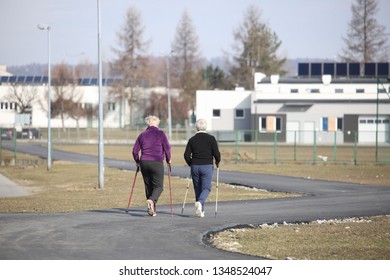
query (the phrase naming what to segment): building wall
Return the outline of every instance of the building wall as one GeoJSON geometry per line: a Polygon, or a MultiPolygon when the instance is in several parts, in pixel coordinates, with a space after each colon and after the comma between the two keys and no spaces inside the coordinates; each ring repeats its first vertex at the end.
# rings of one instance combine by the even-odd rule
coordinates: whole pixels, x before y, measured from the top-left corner
{"type": "MultiPolygon", "coordinates": [[[[124,127],[130,124],[130,118],[131,110],[127,101],[119,102],[110,95],[108,87],[103,87],[104,123],[104,127],[115,128],[120,127],[124,127]]],[[[26,125],[38,128],[46,128],[48,124],[47,113],[47,85],[23,85],[17,85],[28,93],[32,93],[36,96],[31,105],[31,124],[26,125]]],[[[0,127],[12,127],[21,128],[22,124],[17,123],[20,118],[16,110],[10,108],[9,96],[13,90],[13,86],[9,84],[0,84],[0,104],[4,104],[0,108],[0,127]]],[[[99,103],[98,86],[94,86],[90,85],[86,86],[79,85],[73,90],[71,86],[67,88],[69,95],[73,91],[74,100],[81,104],[82,107],[97,108],[99,103]]],[[[159,94],[166,94],[166,88],[137,88],[137,102],[134,108],[134,121],[138,124],[144,125],[143,117],[144,109],[148,102],[150,96],[153,92],[159,94]]],[[[76,120],[66,117],[64,124],[66,128],[75,128],[78,124],[79,128],[98,127],[98,119],[96,115],[80,119],[77,124],[76,120]]],[[[62,128],[62,122],[60,117],[51,118],[51,128],[62,128]]],[[[52,101],[56,99],[56,88],[52,85],[51,92],[52,101]]],[[[178,97],[180,92],[176,89],[171,89],[172,96],[178,97]]]]}
{"type": "Polygon", "coordinates": [[[223,91],[225,90],[200,90],[196,92],[196,113],[197,119],[202,118],[206,120],[208,124],[208,130],[227,130],[246,129],[250,129],[250,122],[251,118],[250,113],[250,105],[251,91],[247,91],[239,89],[240,90],[223,91]],[[236,118],[236,109],[244,110],[244,118],[236,118]],[[213,110],[219,110],[221,116],[213,116],[213,110]]]}

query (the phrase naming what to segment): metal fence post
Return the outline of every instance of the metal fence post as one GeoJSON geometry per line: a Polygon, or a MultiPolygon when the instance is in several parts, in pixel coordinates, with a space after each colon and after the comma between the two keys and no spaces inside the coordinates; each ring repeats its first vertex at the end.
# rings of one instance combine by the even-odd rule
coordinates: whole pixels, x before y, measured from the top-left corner
{"type": "Polygon", "coordinates": [[[313,162],[315,165],[316,161],[317,155],[316,138],[316,132],[314,129],[313,134],[314,136],[312,137],[314,138],[313,141],[313,162]]]}
{"type": "Polygon", "coordinates": [[[235,146],[236,161],[237,163],[238,159],[238,131],[235,131],[235,141],[236,139],[235,143],[236,141],[235,146]]]}
{"type": "Polygon", "coordinates": [[[274,164],[276,164],[277,160],[277,133],[275,130],[274,135],[274,164]]]}
{"type": "Polygon", "coordinates": [[[357,131],[354,131],[354,165],[357,165],[357,131]]]}
{"type": "Polygon", "coordinates": [[[335,131],[334,134],[334,152],[333,159],[336,163],[337,155],[337,131],[335,131]]]}
{"type": "Polygon", "coordinates": [[[296,161],[296,148],[297,144],[296,141],[296,135],[297,131],[294,131],[294,161],[296,161]]]}

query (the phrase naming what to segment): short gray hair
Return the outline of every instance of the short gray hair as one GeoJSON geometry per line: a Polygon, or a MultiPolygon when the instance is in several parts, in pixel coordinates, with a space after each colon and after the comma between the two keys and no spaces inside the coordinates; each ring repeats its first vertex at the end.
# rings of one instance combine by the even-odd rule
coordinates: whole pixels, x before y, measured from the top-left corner
{"type": "Polygon", "coordinates": [[[145,119],[145,120],[149,127],[150,126],[158,126],[160,122],[160,120],[157,116],[153,115],[148,115],[145,119]]]}
{"type": "Polygon", "coordinates": [[[198,119],[196,122],[196,127],[197,131],[206,131],[207,127],[207,122],[203,119],[198,119]]]}

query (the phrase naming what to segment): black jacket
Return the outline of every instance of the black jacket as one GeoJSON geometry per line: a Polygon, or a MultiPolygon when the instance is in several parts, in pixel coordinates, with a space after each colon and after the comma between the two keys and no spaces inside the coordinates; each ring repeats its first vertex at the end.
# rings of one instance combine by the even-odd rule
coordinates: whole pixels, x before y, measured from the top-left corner
{"type": "Polygon", "coordinates": [[[213,164],[213,157],[217,165],[221,161],[221,157],[217,142],[215,137],[205,132],[197,132],[194,136],[190,138],[187,144],[184,155],[185,160],[189,166],[194,165],[204,165],[213,164]]]}

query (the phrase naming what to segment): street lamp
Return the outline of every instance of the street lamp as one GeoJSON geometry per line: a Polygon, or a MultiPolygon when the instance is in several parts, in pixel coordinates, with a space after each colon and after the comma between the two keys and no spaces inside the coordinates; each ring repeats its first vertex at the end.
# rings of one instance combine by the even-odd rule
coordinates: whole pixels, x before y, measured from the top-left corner
{"type": "Polygon", "coordinates": [[[167,85],[168,93],[167,91],[168,99],[168,137],[171,142],[172,134],[172,128],[171,109],[171,98],[170,79],[170,57],[173,52],[174,51],[171,51],[167,58],[167,85]]]}
{"type": "Polygon", "coordinates": [[[47,148],[47,170],[50,172],[52,159],[51,158],[51,40],[50,35],[51,27],[50,25],[42,24],[38,24],[37,27],[40,30],[47,30],[48,38],[48,106],[48,112],[47,116],[48,120],[48,129],[47,148]]]}

